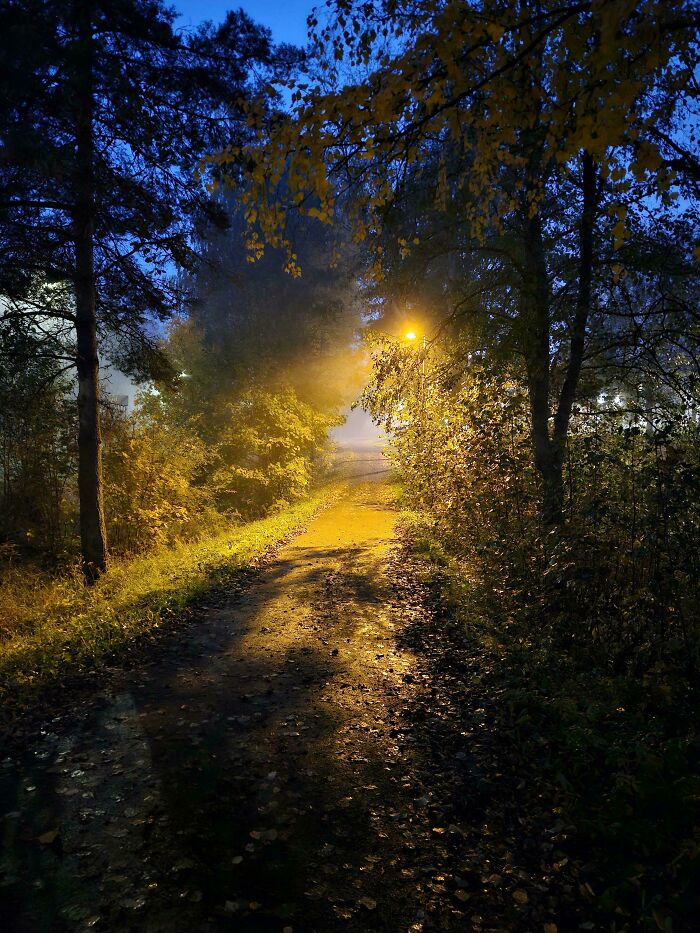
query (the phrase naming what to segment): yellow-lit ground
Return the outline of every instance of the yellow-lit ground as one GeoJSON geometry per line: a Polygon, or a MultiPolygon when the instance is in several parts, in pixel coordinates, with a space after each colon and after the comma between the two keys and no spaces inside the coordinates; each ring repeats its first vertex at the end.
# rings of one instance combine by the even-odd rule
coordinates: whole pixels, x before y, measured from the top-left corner
{"type": "Polygon", "coordinates": [[[213,591],[193,622],[168,636],[157,655],[151,648],[127,671],[117,671],[91,695],[81,686],[59,712],[46,712],[37,729],[18,731],[0,763],[0,902],[4,933],[47,933],[90,930],[177,933],[226,930],[306,933],[438,933],[578,929],[578,919],[555,925],[574,886],[555,845],[561,829],[538,781],[524,781],[527,765],[516,758],[496,728],[498,694],[486,685],[498,657],[476,649],[460,626],[448,626],[430,606],[420,564],[397,542],[397,515],[390,485],[359,481],[311,521],[306,531],[271,556],[242,588],[213,591]]]}
{"type": "MultiPolygon", "coordinates": [[[[111,690],[93,699],[76,721],[47,723],[45,738],[24,757],[8,824],[12,923],[19,929],[248,930],[371,929],[396,929],[398,902],[407,925],[418,908],[402,900],[392,818],[411,789],[402,778],[408,760],[395,741],[399,701],[415,659],[396,645],[388,560],[397,516],[389,487],[381,483],[358,484],[312,522],[306,531],[282,549],[244,593],[221,597],[156,661],[116,678],[111,690]],[[38,885],[29,893],[21,880],[29,864],[38,885]]],[[[8,767],[5,789],[15,771],[8,767]]]]}

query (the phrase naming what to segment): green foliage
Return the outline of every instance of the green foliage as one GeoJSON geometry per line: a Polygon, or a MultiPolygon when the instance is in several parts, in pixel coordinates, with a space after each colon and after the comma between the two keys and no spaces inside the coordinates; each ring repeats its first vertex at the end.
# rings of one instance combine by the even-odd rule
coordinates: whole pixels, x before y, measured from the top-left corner
{"type": "Polygon", "coordinates": [[[528,400],[522,372],[477,357],[464,369],[459,346],[436,341],[423,352],[385,339],[375,346],[375,375],[365,394],[364,403],[393,433],[393,452],[414,505],[429,514],[436,533],[452,553],[470,561],[473,570],[502,602],[501,610],[508,618],[530,613],[561,646],[573,643],[597,653],[598,663],[613,671],[649,676],[656,672],[662,680],[677,675],[695,689],[700,659],[700,623],[697,556],[700,549],[700,427],[685,405],[666,392],[655,397],[623,387],[614,392],[596,394],[578,406],[573,416],[565,466],[565,525],[543,536],[537,513],[537,479],[531,457],[528,400]]]}
{"type": "Polygon", "coordinates": [[[66,397],[66,386],[59,362],[42,357],[39,336],[17,331],[8,321],[0,323],[0,367],[0,541],[14,546],[19,554],[33,551],[55,556],[71,545],[73,534],[74,502],[72,498],[75,472],[75,422],[74,407],[66,397]]]}
{"type": "Polygon", "coordinates": [[[309,259],[304,279],[295,279],[284,272],[282,255],[268,254],[259,264],[246,263],[244,245],[245,222],[235,206],[230,208],[231,228],[207,243],[207,263],[189,283],[192,298],[188,316],[171,328],[167,348],[183,374],[176,393],[164,390],[163,407],[170,424],[199,438],[209,452],[198,482],[209,489],[216,507],[248,516],[259,515],[305,496],[325,471],[329,429],[342,421],[337,412],[357,392],[359,354],[351,344],[359,322],[354,250],[329,237],[327,229],[317,221],[299,220],[297,227],[301,252],[309,259]]]}
{"type": "Polygon", "coordinates": [[[531,460],[526,392],[514,373],[488,370],[477,357],[464,373],[460,346],[435,340],[423,350],[393,340],[381,339],[374,343],[374,373],[362,401],[392,434],[391,448],[413,505],[428,512],[442,540],[453,551],[487,560],[493,572],[500,572],[503,587],[515,561],[524,573],[527,565],[526,544],[537,533],[536,480],[531,460]],[[509,543],[518,541],[518,549],[508,551],[509,543]]]}
{"type": "MultiPolygon", "coordinates": [[[[584,8],[545,2],[534,16],[529,9],[497,1],[402,4],[392,0],[371,4],[358,0],[333,0],[325,17],[318,10],[312,17],[316,70],[291,84],[293,110],[288,119],[276,120],[263,145],[228,149],[217,161],[238,162],[243,154],[250,162],[253,188],[245,194],[253,230],[248,247],[257,255],[264,241],[287,246],[291,267],[298,266],[279,203],[279,180],[287,179],[290,204],[328,223],[334,218],[337,198],[332,178],[356,172],[363,193],[354,206],[355,234],[359,240],[380,235],[405,171],[438,153],[432,197],[435,210],[443,212],[456,195],[475,235],[486,239],[510,213],[533,218],[541,208],[547,213],[552,190],[573,169],[583,150],[592,156],[615,191],[616,203],[605,223],[618,247],[626,239],[627,200],[639,181],[666,196],[671,178],[659,126],[667,126],[676,103],[690,84],[696,50],[692,5],[685,2],[604,3],[584,8]],[[460,161],[449,160],[454,150],[463,153],[460,161]]],[[[407,226],[398,235],[406,255],[422,240],[422,227],[407,226]]],[[[381,250],[375,251],[374,271],[382,275],[381,250]]]]}
{"type": "Polygon", "coordinates": [[[276,393],[248,391],[226,406],[224,425],[217,445],[211,484],[219,502],[225,507],[238,510],[244,514],[259,514],[271,508],[280,508],[309,494],[315,476],[319,474],[327,447],[328,432],[332,426],[341,423],[339,418],[321,413],[300,401],[292,389],[276,393]]]}
{"type": "Polygon", "coordinates": [[[140,407],[127,419],[116,419],[109,431],[105,454],[105,504],[112,547],[119,553],[139,552],[196,536],[207,516],[209,524],[216,519],[213,507],[213,491],[200,482],[212,454],[194,431],[168,423],[164,407],[157,397],[143,399],[140,407]]]}
{"type": "Polygon", "coordinates": [[[553,552],[545,577],[545,602],[559,613],[559,629],[604,644],[616,669],[638,674],[654,672],[663,682],[679,673],[695,688],[700,658],[700,618],[698,614],[698,550],[700,546],[700,426],[680,405],[668,406],[662,423],[645,422],[639,415],[617,414],[607,401],[604,414],[592,406],[580,411],[572,436],[567,463],[570,527],[553,552]]]}

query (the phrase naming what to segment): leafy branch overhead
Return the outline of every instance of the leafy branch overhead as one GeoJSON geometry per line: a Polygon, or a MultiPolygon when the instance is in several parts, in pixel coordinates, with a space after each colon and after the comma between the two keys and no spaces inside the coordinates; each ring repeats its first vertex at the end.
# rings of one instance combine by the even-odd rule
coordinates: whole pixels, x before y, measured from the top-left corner
{"type": "MultiPolygon", "coordinates": [[[[252,231],[248,247],[256,254],[264,242],[285,242],[285,212],[279,202],[282,180],[290,193],[285,203],[329,223],[334,215],[339,187],[359,184],[363,198],[353,217],[356,238],[375,236],[410,167],[432,154],[443,154],[433,194],[438,208],[457,198],[473,237],[481,241],[500,228],[507,217],[524,206],[532,216],[551,193],[551,186],[573,170],[583,150],[595,160],[612,197],[608,226],[618,248],[626,240],[626,204],[642,194],[667,199],[692,164],[679,158],[658,132],[678,117],[679,102],[697,95],[694,28],[698,17],[685,3],[604,1],[561,5],[551,2],[533,7],[496,3],[384,3],[333,2],[325,17],[319,9],[310,18],[314,46],[306,76],[290,83],[292,113],[271,123],[259,145],[228,148],[216,158],[222,164],[244,158],[250,168],[251,185],[246,194],[252,231]]],[[[410,250],[420,236],[420,229],[403,230],[404,248],[410,250]]],[[[248,120],[254,128],[265,124],[263,115],[251,105],[248,120]]],[[[291,242],[286,241],[291,269],[297,270],[291,242]]]]}

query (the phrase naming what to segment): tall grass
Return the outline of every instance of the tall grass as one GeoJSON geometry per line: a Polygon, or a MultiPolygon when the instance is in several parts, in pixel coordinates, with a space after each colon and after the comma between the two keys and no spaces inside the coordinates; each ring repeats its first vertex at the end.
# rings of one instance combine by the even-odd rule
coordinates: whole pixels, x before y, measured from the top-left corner
{"type": "Polygon", "coordinates": [[[99,665],[123,651],[127,646],[154,634],[158,628],[217,583],[225,582],[310,519],[339,489],[331,486],[320,491],[312,498],[262,520],[234,526],[142,557],[115,560],[108,575],[91,588],[85,588],[77,571],[54,577],[16,565],[5,569],[0,585],[0,700],[27,699],[48,684],[99,665]]]}

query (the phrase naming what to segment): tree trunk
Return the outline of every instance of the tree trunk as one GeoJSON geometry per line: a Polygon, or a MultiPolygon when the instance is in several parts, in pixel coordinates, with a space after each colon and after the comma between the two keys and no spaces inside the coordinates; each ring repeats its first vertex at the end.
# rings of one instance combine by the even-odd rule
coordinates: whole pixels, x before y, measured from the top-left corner
{"type": "Polygon", "coordinates": [[[76,71],[77,98],[76,131],[76,193],[74,217],[76,336],[78,387],[78,480],[80,515],[80,532],[83,569],[87,582],[94,582],[107,568],[107,548],[103,501],[102,452],[99,407],[99,367],[96,330],[96,289],[94,263],[95,195],[94,187],[93,94],[93,59],[91,14],[89,2],[77,0],[76,6],[79,46],[76,71]]]}
{"type": "Polygon", "coordinates": [[[554,421],[554,440],[561,449],[565,449],[571,415],[580,376],[585,347],[585,340],[592,300],[593,248],[593,238],[597,201],[597,176],[596,165],[592,157],[588,152],[584,152],[582,159],[582,210],[579,225],[579,267],[577,303],[571,327],[569,360],[554,421]]]}
{"type": "Polygon", "coordinates": [[[525,330],[523,337],[527,374],[531,421],[531,432],[535,465],[540,475],[541,494],[540,509],[544,530],[561,525],[563,518],[563,459],[550,435],[550,297],[540,216],[534,215],[527,223],[527,254],[523,287],[523,312],[521,316],[525,330]]]}
{"type": "Polygon", "coordinates": [[[570,421],[583,361],[586,334],[592,301],[593,239],[595,222],[597,187],[596,165],[589,153],[583,152],[582,210],[579,225],[579,276],[577,302],[571,324],[569,358],[550,432],[550,297],[541,224],[538,214],[528,221],[526,273],[523,290],[524,304],[524,345],[527,370],[534,458],[541,482],[541,514],[545,531],[563,524],[564,508],[564,491],[563,472],[570,421]]]}
{"type": "Polygon", "coordinates": [[[83,571],[88,582],[93,582],[107,569],[107,549],[103,502],[102,449],[99,410],[99,365],[97,351],[94,284],[83,278],[92,264],[92,242],[76,242],[77,267],[76,300],[76,319],[78,390],[78,480],[80,511],[80,530],[83,571]]]}

